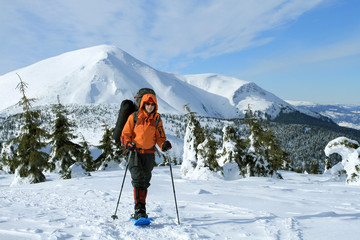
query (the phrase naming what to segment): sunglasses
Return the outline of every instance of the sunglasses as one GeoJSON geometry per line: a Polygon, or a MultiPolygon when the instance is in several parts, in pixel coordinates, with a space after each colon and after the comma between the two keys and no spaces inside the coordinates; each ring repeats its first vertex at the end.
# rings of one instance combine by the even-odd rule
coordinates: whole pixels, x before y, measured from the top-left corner
{"type": "Polygon", "coordinates": [[[146,102],[145,105],[147,106],[152,105],[150,106],[155,106],[155,103],[150,103],[146,102]]]}

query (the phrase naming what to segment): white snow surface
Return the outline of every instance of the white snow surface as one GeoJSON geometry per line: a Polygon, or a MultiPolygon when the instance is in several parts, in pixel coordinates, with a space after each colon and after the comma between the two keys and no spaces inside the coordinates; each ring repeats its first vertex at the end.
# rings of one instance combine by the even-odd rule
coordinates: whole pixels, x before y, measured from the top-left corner
{"type": "Polygon", "coordinates": [[[265,239],[276,240],[282,239],[303,240],[311,239],[324,240],[352,239],[359,234],[360,210],[360,188],[331,180],[328,175],[310,175],[291,172],[282,172],[283,180],[268,178],[248,178],[229,181],[218,178],[203,180],[192,180],[182,179],[179,166],[173,167],[175,186],[181,225],[177,224],[176,212],[172,189],[169,166],[154,169],[147,200],[148,213],[153,219],[152,225],[145,227],[137,227],[128,219],[133,210],[133,192],[128,174],[117,213],[117,221],[110,218],[114,213],[125,170],[120,168],[109,171],[99,171],[90,174],[93,176],[62,180],[55,174],[46,174],[47,181],[43,183],[9,187],[14,175],[0,175],[0,239],[12,240],[53,239],[204,239],[242,239],[261,240],[265,239]]]}
{"type": "Polygon", "coordinates": [[[10,108],[20,100],[21,96],[19,90],[15,88],[19,82],[17,72],[28,85],[26,92],[28,98],[37,98],[35,105],[57,103],[57,98],[59,94],[61,103],[66,104],[118,104],[125,99],[133,99],[138,89],[145,87],[153,88],[157,94],[160,113],[185,114],[184,105],[188,104],[192,110],[203,116],[226,118],[243,117],[243,111],[248,109],[249,103],[252,110],[265,112],[275,118],[283,107],[294,112],[296,108],[270,93],[262,89],[252,82],[248,82],[232,77],[215,74],[182,75],[162,72],[157,70],[138,60],[115,46],[105,45],[97,46],[65,53],[36,63],[27,67],[0,76],[0,111],[10,108]]]}

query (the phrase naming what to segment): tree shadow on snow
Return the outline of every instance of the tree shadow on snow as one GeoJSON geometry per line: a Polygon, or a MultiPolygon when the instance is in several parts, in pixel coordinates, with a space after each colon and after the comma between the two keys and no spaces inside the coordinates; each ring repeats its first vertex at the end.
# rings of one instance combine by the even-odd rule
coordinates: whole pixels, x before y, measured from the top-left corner
{"type": "Polygon", "coordinates": [[[360,213],[347,213],[339,214],[335,212],[331,211],[327,212],[323,212],[311,215],[307,215],[294,217],[294,218],[299,220],[315,218],[345,218],[360,219],[360,213]]]}
{"type": "Polygon", "coordinates": [[[203,218],[183,218],[183,220],[182,221],[197,227],[203,226],[207,226],[223,224],[246,224],[255,222],[261,220],[271,220],[277,218],[277,216],[266,216],[262,217],[257,217],[249,219],[247,218],[236,218],[222,219],[210,218],[212,217],[207,218],[201,217],[203,218]]]}

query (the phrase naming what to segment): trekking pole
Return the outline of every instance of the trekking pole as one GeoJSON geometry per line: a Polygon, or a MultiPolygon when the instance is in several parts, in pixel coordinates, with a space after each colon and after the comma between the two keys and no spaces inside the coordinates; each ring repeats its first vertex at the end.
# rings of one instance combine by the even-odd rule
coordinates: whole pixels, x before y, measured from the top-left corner
{"type": "Polygon", "coordinates": [[[132,151],[130,151],[130,152],[126,166],[126,167],[122,183],[121,188],[118,199],[116,209],[114,215],[111,216],[111,217],[113,220],[118,219],[117,215],[116,215],[118,208],[122,192],[126,176],[127,170],[128,170],[129,162],[131,159],[132,151]]]}
{"type": "Polygon", "coordinates": [[[178,223],[180,226],[180,223],[178,209],[176,197],[175,188],[173,177],[172,168],[170,157],[167,159],[169,159],[169,163],[171,176],[173,191],[175,203],[176,210],[178,223]]]}

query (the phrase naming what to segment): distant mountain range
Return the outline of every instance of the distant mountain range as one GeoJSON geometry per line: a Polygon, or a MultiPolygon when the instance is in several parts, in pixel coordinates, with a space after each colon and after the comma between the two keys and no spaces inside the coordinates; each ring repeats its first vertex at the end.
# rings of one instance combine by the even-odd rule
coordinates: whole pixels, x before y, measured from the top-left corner
{"type": "Polygon", "coordinates": [[[107,45],[100,45],[94,47],[68,52],[58,56],[43,60],[27,67],[0,76],[0,113],[17,111],[15,105],[21,98],[19,91],[16,87],[19,82],[17,72],[24,82],[28,83],[27,96],[31,98],[38,98],[34,105],[45,105],[56,103],[58,94],[62,104],[118,104],[125,99],[132,99],[138,89],[145,87],[153,88],[157,94],[160,113],[185,114],[184,106],[186,104],[195,112],[203,116],[221,118],[234,118],[243,117],[245,112],[249,107],[261,117],[273,120],[284,115],[294,113],[317,119],[321,122],[333,123],[330,119],[322,116],[318,113],[333,119],[335,114],[329,115],[313,107],[292,104],[259,87],[255,83],[217,74],[180,75],[171,73],[161,72],[138,60],[127,53],[116,47],[107,45]]]}
{"type": "Polygon", "coordinates": [[[345,105],[341,104],[331,105],[325,105],[310,103],[302,102],[288,101],[289,103],[298,107],[299,108],[308,110],[314,112],[316,112],[331,119],[340,126],[352,128],[360,130],[360,106],[354,105],[345,105]]]}

